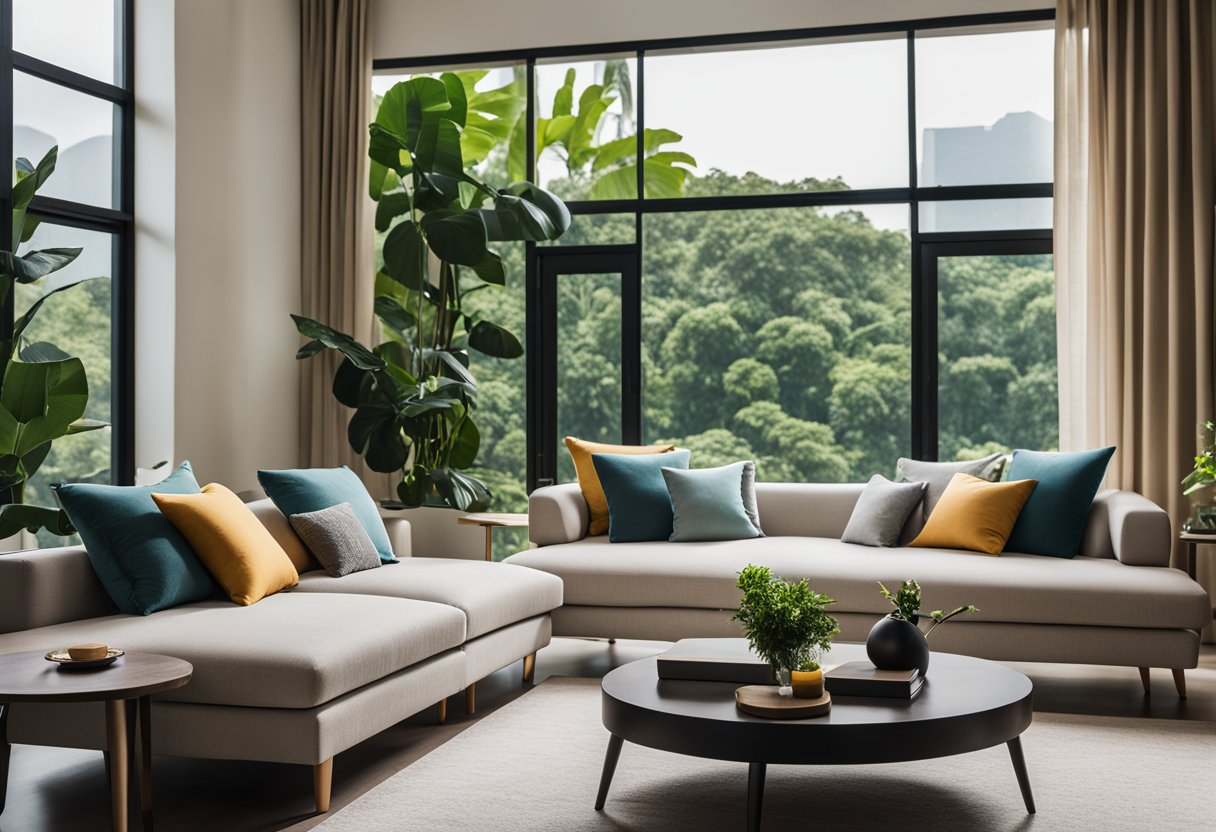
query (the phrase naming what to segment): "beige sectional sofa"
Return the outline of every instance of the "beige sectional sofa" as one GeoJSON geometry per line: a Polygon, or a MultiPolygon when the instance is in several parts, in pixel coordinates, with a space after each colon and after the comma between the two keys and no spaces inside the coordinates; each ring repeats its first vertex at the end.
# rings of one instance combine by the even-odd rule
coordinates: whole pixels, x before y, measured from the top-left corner
{"type": "MultiPolygon", "coordinates": [[[[400,518],[385,520],[399,563],[334,579],[319,570],[302,574],[299,586],[243,608],[221,599],[191,604],[141,617],[119,614],[97,580],[82,546],[0,554],[0,653],[57,648],[84,641],[101,641],[124,649],[173,655],[194,664],[191,683],[153,701],[154,754],[306,764],[315,767],[318,811],[327,810],[332,756],[463,689],[471,707],[475,682],[521,658],[529,681],[534,653],[551,639],[550,613],[562,603],[562,581],[539,572],[505,564],[409,557],[409,524],[400,518]]],[[[104,749],[104,722],[100,704],[48,705],[11,705],[7,738],[10,742],[104,749]]],[[[273,534],[285,534],[287,522],[268,499],[249,505],[273,534]]]]}
{"type": "Polygon", "coordinates": [[[610,544],[606,536],[587,537],[588,509],[576,483],[540,488],[529,499],[530,535],[537,548],[513,555],[506,562],[554,574],[564,582],[564,605],[553,612],[554,635],[674,640],[685,637],[739,635],[738,625],[729,620],[738,602],[737,573],[749,563],[765,565],[787,579],[807,578],[814,589],[837,599],[831,613],[840,620],[842,640],[863,641],[874,622],[891,608],[876,590],[878,580],[890,586],[910,577],[922,584],[925,609],[948,609],[971,602],[981,611],[954,621],[933,634],[931,648],[1005,661],[1060,662],[1170,668],[1184,696],[1184,669],[1197,666],[1200,630],[1211,620],[1212,611],[1205,591],[1183,571],[1170,568],[1171,526],[1166,512],[1136,493],[1112,490],[1098,494],[1088,519],[1080,556],[1071,560],[1006,552],[997,558],[951,550],[864,547],[839,541],[863,485],[757,483],[757,499],[764,538],[727,542],[610,544]]]}

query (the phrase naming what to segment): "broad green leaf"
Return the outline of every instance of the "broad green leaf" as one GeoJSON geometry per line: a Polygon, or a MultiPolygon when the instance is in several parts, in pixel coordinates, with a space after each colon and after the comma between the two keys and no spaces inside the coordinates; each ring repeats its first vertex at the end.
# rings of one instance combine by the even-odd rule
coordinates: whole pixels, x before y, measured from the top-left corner
{"type": "Polygon", "coordinates": [[[348,439],[353,449],[362,455],[372,470],[383,473],[389,473],[403,469],[408,457],[408,450],[402,437],[396,412],[388,405],[370,405],[357,408],[348,426],[348,439]]]}
{"type": "Polygon", "coordinates": [[[468,103],[465,88],[461,79],[456,73],[446,72],[441,75],[440,79],[444,86],[449,108],[444,117],[460,127],[464,127],[467,121],[468,109],[468,103]]]}
{"type": "Polygon", "coordinates": [[[467,354],[462,354],[460,358],[450,350],[427,349],[423,351],[424,359],[437,359],[444,363],[457,379],[469,384],[471,392],[476,393],[476,381],[468,369],[468,361],[467,354]]]}
{"type": "Polygon", "coordinates": [[[597,177],[592,184],[589,195],[592,200],[622,199],[632,199],[637,197],[637,170],[636,165],[631,164],[626,166],[609,171],[597,177]]]}
{"type": "Polygon", "coordinates": [[[555,93],[552,112],[553,116],[567,116],[573,113],[573,98],[576,70],[572,67],[566,71],[563,84],[555,93]]]}
{"type": "Polygon", "coordinates": [[[28,159],[18,159],[18,171],[24,174],[18,176],[12,190],[12,240],[27,243],[38,223],[37,219],[27,216],[27,208],[36,193],[54,172],[57,161],[58,147],[53,145],[34,168],[28,159]]]}
{"type": "Polygon", "coordinates": [[[35,363],[64,360],[72,356],[50,342],[35,342],[26,345],[19,350],[20,360],[31,363],[35,363]]]}
{"type": "Polygon", "coordinates": [[[408,220],[399,223],[390,230],[383,244],[383,255],[384,261],[383,272],[404,287],[413,291],[420,291],[426,279],[426,253],[418,226],[413,222],[408,220]]]}
{"type": "MultiPolygon", "coordinates": [[[[564,144],[568,139],[577,121],[577,117],[570,115],[562,115],[548,119],[538,120],[538,126],[537,133],[538,137],[543,137],[544,146],[560,143],[564,144]]],[[[538,146],[538,153],[542,148],[538,146]]]]}
{"type": "Polygon", "coordinates": [[[493,208],[481,210],[489,240],[550,240],[558,238],[570,226],[570,213],[561,200],[540,188],[524,181],[503,188],[493,208]]]}
{"type": "Polygon", "coordinates": [[[504,286],[506,282],[506,273],[501,257],[493,251],[487,251],[486,257],[478,264],[472,267],[475,274],[486,283],[500,286],[504,286]]]}
{"type": "Polygon", "coordinates": [[[20,283],[30,283],[63,268],[75,260],[83,249],[78,248],[57,248],[34,251],[21,256],[17,256],[9,252],[0,251],[0,271],[20,283]]]}
{"type": "Polygon", "coordinates": [[[77,420],[70,425],[66,435],[75,435],[79,433],[89,432],[100,429],[111,427],[110,423],[98,420],[86,419],[81,418],[77,420]]]}
{"type": "Polygon", "coordinates": [[[366,403],[367,397],[364,388],[371,385],[371,378],[368,371],[358,368],[348,359],[344,358],[335,373],[332,385],[332,392],[337,401],[347,407],[357,408],[366,403]]]}
{"type": "Polygon", "coordinates": [[[6,370],[3,387],[0,391],[0,405],[17,423],[12,439],[12,444],[0,448],[0,452],[17,454],[23,456],[42,444],[66,435],[71,424],[83,416],[88,398],[88,385],[83,363],[77,357],[60,361],[35,363],[11,361],[6,370]]]}
{"type": "Polygon", "coordinates": [[[422,226],[429,248],[439,259],[459,265],[476,266],[487,257],[487,230],[482,217],[484,210],[431,212],[422,218],[422,226]]]}
{"type": "Polygon", "coordinates": [[[0,505],[0,537],[7,537],[24,530],[34,533],[43,528],[57,536],[67,536],[75,533],[75,529],[67,518],[66,512],[60,509],[23,504],[0,505]]]}
{"type": "Polygon", "coordinates": [[[410,202],[408,194],[401,191],[382,195],[378,202],[375,217],[375,227],[377,231],[388,231],[393,219],[408,213],[410,209],[410,202]]]}
{"type": "Polygon", "coordinates": [[[384,369],[384,361],[349,336],[307,317],[292,314],[291,316],[300,334],[308,338],[317,340],[329,348],[336,349],[349,359],[360,369],[380,371],[384,369]]]}
{"type": "Polygon", "coordinates": [[[492,500],[492,495],[488,488],[480,481],[450,468],[442,468],[429,471],[429,476],[438,493],[449,506],[463,511],[476,512],[488,509],[492,500]]]}
{"type": "Polygon", "coordinates": [[[60,286],[45,293],[32,303],[28,309],[14,323],[12,333],[12,344],[20,343],[24,332],[32,322],[45,302],[56,294],[70,289],[88,280],[107,279],[102,277],[87,278],[60,286]]]}
{"type": "Polygon", "coordinates": [[[467,414],[462,420],[453,441],[449,461],[450,465],[454,468],[461,469],[469,468],[475,463],[480,446],[480,433],[472,419],[467,414]]]}
{"type": "Polygon", "coordinates": [[[524,350],[522,345],[514,334],[502,327],[487,321],[482,320],[475,323],[468,335],[468,343],[470,347],[489,356],[499,358],[517,358],[523,355],[524,350]]]}
{"type": "Polygon", "coordinates": [[[645,193],[648,198],[675,198],[681,196],[688,171],[683,169],[647,159],[644,164],[645,193]]]}
{"type": "Polygon", "coordinates": [[[417,320],[415,314],[403,306],[394,298],[384,295],[380,295],[375,298],[374,305],[374,312],[384,324],[404,341],[409,341],[413,336],[417,320]]]}
{"type": "Polygon", "coordinates": [[[404,507],[417,507],[423,505],[432,488],[432,484],[427,470],[424,466],[416,464],[407,471],[397,487],[398,498],[404,507]]]}

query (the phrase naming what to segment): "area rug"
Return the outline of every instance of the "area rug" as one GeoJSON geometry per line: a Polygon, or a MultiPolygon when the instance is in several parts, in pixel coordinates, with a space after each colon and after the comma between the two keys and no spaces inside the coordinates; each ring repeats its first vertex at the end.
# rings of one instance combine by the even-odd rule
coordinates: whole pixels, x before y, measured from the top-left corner
{"type": "MultiPolygon", "coordinates": [[[[1216,767],[1216,723],[1038,714],[1022,740],[1039,814],[1027,816],[1005,746],[956,757],[913,763],[841,767],[768,766],[762,827],[768,830],[810,829],[889,832],[893,829],[992,831],[1180,831],[1216,829],[1216,805],[1210,788],[1216,767]]],[[[747,765],[701,760],[625,744],[604,812],[592,810],[608,735],[600,722],[599,680],[550,678],[359,798],[315,828],[327,832],[380,832],[384,830],[591,830],[671,832],[744,829],[747,765]]]]}

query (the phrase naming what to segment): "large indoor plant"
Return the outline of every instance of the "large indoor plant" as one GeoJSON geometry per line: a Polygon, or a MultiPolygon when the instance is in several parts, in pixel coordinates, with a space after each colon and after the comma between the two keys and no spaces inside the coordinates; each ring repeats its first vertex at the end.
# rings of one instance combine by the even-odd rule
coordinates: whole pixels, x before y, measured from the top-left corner
{"type": "MultiPolygon", "coordinates": [[[[30,342],[24,335],[46,299],[81,282],[77,281],[48,290],[14,320],[10,338],[0,341],[0,503],[0,538],[6,538],[23,530],[35,532],[42,528],[62,536],[73,532],[62,509],[24,504],[25,486],[46,459],[54,441],[63,437],[104,427],[106,423],[83,419],[88,399],[88,382],[83,362],[48,341],[30,342]]],[[[17,254],[13,251],[0,251],[0,304],[12,304],[15,285],[35,283],[75,261],[81,248],[52,248],[17,254]]],[[[58,148],[53,146],[36,166],[23,157],[16,160],[16,179],[13,189],[12,238],[14,249],[29,241],[41,220],[28,209],[37,191],[54,172],[58,148]]]]}
{"type": "Polygon", "coordinates": [[[927,671],[930,654],[927,638],[940,625],[959,615],[979,611],[974,605],[962,605],[947,613],[937,609],[927,614],[933,623],[926,632],[918,628],[921,615],[921,589],[915,580],[905,580],[894,594],[881,582],[877,583],[881,593],[892,605],[895,610],[875,624],[866,640],[867,654],[873,664],[879,669],[902,670],[918,669],[922,677],[927,671]]]}
{"type": "Polygon", "coordinates": [[[739,573],[737,587],[743,592],[738,610],[731,620],[738,621],[753,652],[771,666],[781,686],[782,695],[789,695],[790,672],[819,659],[823,652],[829,649],[833,638],[839,631],[838,622],[825,611],[834,600],[811,589],[805,579],[793,584],[773,575],[769,568],[750,564],[739,573]]]}
{"type": "Polygon", "coordinates": [[[377,203],[376,228],[386,232],[374,306],[387,340],[371,349],[313,319],[293,315],[299,333],[311,339],[296,355],[303,360],[331,348],[343,354],[332,385],[336,399],[355,410],[348,427],[348,441],[375,472],[402,472],[393,508],[437,504],[474,512],[489,507],[491,496],[486,485],[464,472],[475,463],[481,438],[473,417],[479,391],[470,367],[470,350],[495,358],[517,358],[524,352],[517,335],[471,311],[464,302],[471,293],[506,285],[503,259],[490,247],[495,241],[556,240],[570,225],[570,215],[562,200],[526,181],[497,189],[473,175],[471,168],[485,150],[477,144],[485,126],[468,130],[470,87],[454,72],[438,77],[418,76],[394,85],[384,96],[370,131],[370,194],[377,203]]]}
{"type": "Polygon", "coordinates": [[[1190,508],[1189,516],[1184,524],[1184,530],[1190,533],[1216,534],[1216,424],[1209,420],[1204,423],[1200,432],[1200,449],[1194,458],[1194,468],[1182,481],[1183,494],[1188,500],[1190,508]]]}

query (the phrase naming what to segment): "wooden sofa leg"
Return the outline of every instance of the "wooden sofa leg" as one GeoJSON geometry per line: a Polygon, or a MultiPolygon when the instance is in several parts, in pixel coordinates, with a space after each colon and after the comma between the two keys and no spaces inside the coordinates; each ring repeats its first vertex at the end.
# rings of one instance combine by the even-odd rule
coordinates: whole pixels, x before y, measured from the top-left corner
{"type": "Polygon", "coordinates": [[[465,690],[465,704],[466,714],[471,715],[475,714],[476,706],[476,698],[475,683],[471,683],[465,690]]]}
{"type": "Polygon", "coordinates": [[[317,813],[322,814],[329,812],[332,788],[333,757],[313,766],[314,795],[317,813]]]}
{"type": "Polygon", "coordinates": [[[1140,667],[1139,672],[1145,696],[1151,696],[1150,671],[1149,667],[1140,667]]]}
{"type": "Polygon", "coordinates": [[[1173,677],[1179,699],[1187,699],[1186,687],[1185,670],[1180,668],[1174,668],[1172,671],[1173,677]]]}
{"type": "Polygon", "coordinates": [[[533,684],[535,669],[535,663],[536,655],[534,651],[523,658],[523,681],[525,685],[529,685],[533,684]]]}
{"type": "Polygon", "coordinates": [[[437,722],[442,725],[446,722],[447,710],[447,698],[439,700],[436,704],[437,714],[437,722]]]}

